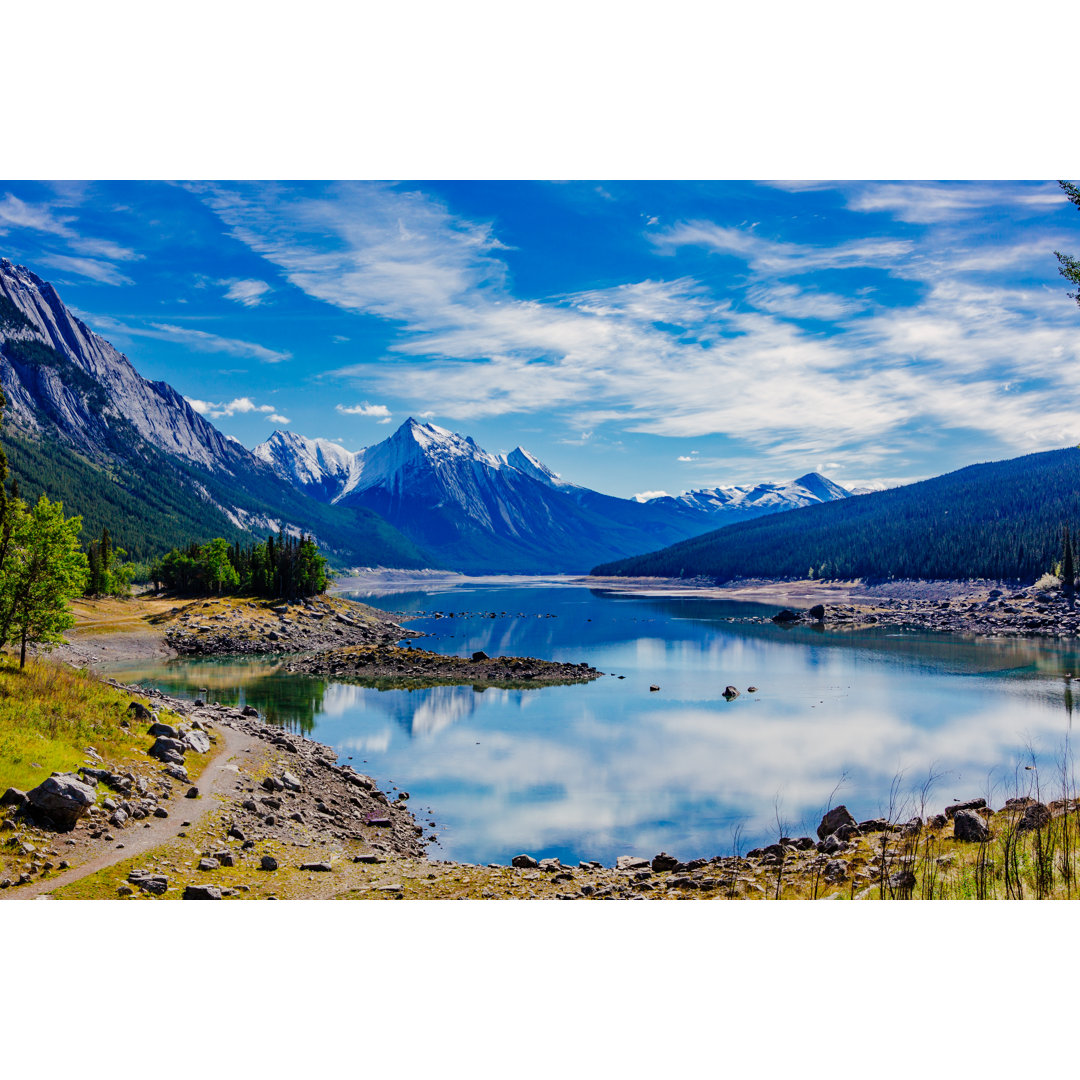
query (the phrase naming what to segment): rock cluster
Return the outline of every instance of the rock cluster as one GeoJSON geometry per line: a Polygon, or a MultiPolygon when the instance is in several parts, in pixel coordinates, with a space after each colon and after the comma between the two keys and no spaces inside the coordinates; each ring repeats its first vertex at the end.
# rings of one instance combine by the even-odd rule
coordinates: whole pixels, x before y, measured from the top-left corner
{"type": "Polygon", "coordinates": [[[375,645],[389,643],[407,636],[408,632],[375,609],[340,598],[319,597],[294,602],[224,599],[194,601],[171,612],[165,635],[167,643],[179,653],[186,655],[233,655],[275,653],[282,654],[320,650],[348,645],[375,645]]]}
{"type": "Polygon", "coordinates": [[[872,605],[818,605],[800,614],[785,608],[770,620],[780,625],[821,624],[836,626],[872,624],[990,636],[1074,636],[1080,633],[1080,606],[1072,603],[1057,590],[1048,591],[1032,586],[1012,591],[1007,595],[1001,589],[992,589],[983,597],[956,597],[944,599],[907,598],[886,599],[872,605]]]}
{"type": "Polygon", "coordinates": [[[414,648],[361,646],[336,649],[298,658],[285,665],[288,672],[339,678],[414,680],[424,683],[509,684],[530,685],[580,683],[598,678],[602,673],[585,663],[564,663],[525,657],[489,657],[481,652],[468,657],[440,654],[414,648]]]}

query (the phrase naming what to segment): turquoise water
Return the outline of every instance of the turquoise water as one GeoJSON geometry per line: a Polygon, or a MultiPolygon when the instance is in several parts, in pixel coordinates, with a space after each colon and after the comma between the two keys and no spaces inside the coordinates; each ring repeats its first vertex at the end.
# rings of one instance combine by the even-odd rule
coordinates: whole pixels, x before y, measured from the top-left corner
{"type": "Polygon", "coordinates": [[[730,853],[736,826],[744,849],[787,835],[812,834],[828,801],[843,802],[861,819],[888,813],[934,812],[955,799],[989,794],[995,805],[1038,779],[1047,798],[1060,792],[1059,758],[1072,724],[1071,674],[1080,670],[1077,646],[1038,639],[981,641],[886,628],[849,631],[751,621],[775,613],[775,606],[675,597],[628,597],[585,588],[491,584],[378,596],[353,594],[391,612],[422,613],[407,626],[430,635],[415,642],[442,652],[526,655],[591,664],[608,674],[593,684],[509,690],[450,687],[387,689],[285,675],[275,660],[223,660],[122,666],[117,676],[193,697],[205,686],[212,701],[255,704],[268,718],[336,748],[342,760],[376,777],[387,791],[408,790],[418,820],[435,822],[431,855],[477,863],[504,862],[519,852],[611,863],[618,854],[652,855],[663,849],[684,859],[730,853]],[[925,800],[916,793],[933,771],[938,777],[925,800]],[[730,703],[722,695],[728,683],[743,692],[730,703]]]}

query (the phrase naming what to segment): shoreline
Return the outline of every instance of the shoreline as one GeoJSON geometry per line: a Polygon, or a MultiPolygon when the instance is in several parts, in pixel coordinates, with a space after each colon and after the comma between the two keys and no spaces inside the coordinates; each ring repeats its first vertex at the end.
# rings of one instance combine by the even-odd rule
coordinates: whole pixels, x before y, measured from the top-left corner
{"type": "MultiPolygon", "coordinates": [[[[179,719],[181,728],[206,733],[217,747],[191,789],[164,790],[156,803],[164,812],[158,835],[140,833],[152,826],[137,816],[124,817],[123,776],[97,781],[119,805],[106,825],[107,806],[92,812],[68,834],[39,827],[9,807],[0,808],[3,834],[27,862],[18,882],[0,874],[0,898],[111,899],[809,899],[964,898],[988,885],[977,869],[983,848],[1054,850],[1049,834],[1073,836],[1069,859],[1076,850],[1078,804],[1074,798],[1042,803],[1029,796],[1010,799],[996,812],[979,797],[947,807],[942,815],[858,822],[843,806],[833,807],[822,820],[816,836],[784,837],[753,851],[682,861],[670,854],[618,856],[614,866],[583,860],[575,866],[523,853],[503,864],[477,865],[433,858],[427,850],[434,818],[414,811],[407,791],[382,791],[374,779],[340,762],[334,748],[269,725],[242,709],[185,699],[109,680],[109,684],[146,702],[147,711],[179,719]],[[73,866],[53,863],[62,843],[76,844],[81,861],[73,866]]],[[[1039,884],[1028,877],[1004,884],[1008,895],[1038,895],[1039,884]]]]}

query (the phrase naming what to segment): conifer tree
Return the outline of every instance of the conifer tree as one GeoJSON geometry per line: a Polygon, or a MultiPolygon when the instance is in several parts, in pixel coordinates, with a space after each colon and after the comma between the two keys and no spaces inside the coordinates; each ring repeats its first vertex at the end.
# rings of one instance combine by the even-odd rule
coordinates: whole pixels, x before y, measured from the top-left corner
{"type": "Polygon", "coordinates": [[[1075,581],[1074,556],[1068,526],[1065,526],[1063,543],[1064,547],[1062,573],[1062,590],[1065,596],[1071,598],[1074,594],[1075,581]]]}

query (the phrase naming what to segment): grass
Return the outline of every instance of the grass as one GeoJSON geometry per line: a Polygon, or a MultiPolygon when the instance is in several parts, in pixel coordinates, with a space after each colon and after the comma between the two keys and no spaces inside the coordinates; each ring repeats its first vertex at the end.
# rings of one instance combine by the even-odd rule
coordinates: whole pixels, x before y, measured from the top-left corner
{"type": "Polygon", "coordinates": [[[11,786],[25,790],[36,786],[54,771],[70,772],[87,762],[89,746],[112,767],[153,742],[144,733],[145,725],[124,726],[131,697],[110,687],[91,674],[46,661],[30,659],[21,671],[14,660],[0,657],[0,792],[11,786]]]}

